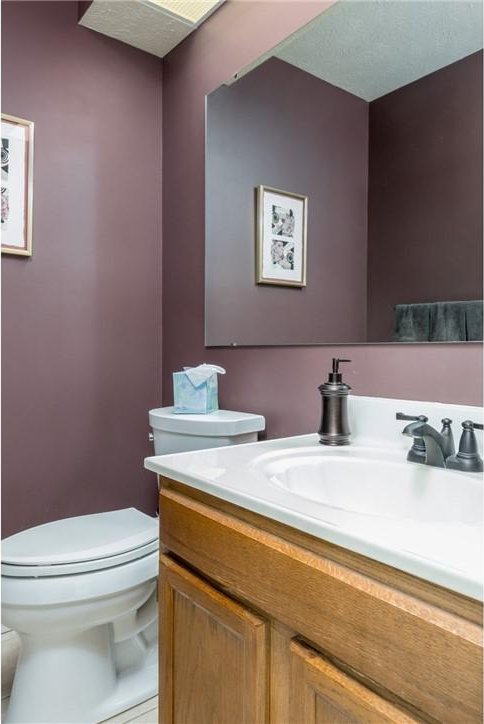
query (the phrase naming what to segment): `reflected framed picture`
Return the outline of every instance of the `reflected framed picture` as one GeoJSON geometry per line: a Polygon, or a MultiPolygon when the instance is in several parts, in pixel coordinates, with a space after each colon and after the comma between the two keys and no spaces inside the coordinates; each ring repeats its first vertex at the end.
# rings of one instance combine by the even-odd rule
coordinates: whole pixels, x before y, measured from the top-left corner
{"type": "Polygon", "coordinates": [[[1,252],[23,256],[32,256],[32,207],[33,185],[33,144],[34,122],[8,115],[2,113],[1,118],[1,252]]]}
{"type": "Polygon", "coordinates": [[[284,286],[306,287],[307,221],[308,196],[306,196],[266,186],[258,186],[256,190],[256,283],[284,286]]]}

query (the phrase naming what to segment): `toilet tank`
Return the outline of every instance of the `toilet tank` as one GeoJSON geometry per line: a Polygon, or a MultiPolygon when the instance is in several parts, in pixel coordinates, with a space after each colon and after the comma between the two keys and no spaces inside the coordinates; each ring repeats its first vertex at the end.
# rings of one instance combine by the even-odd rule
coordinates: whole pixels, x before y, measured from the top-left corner
{"type": "Polygon", "coordinates": [[[158,455],[210,448],[220,447],[257,441],[257,433],[265,429],[265,418],[260,415],[248,413],[224,410],[220,410],[207,414],[175,414],[173,406],[150,410],[149,415],[149,420],[153,433],[155,454],[158,455]]]}

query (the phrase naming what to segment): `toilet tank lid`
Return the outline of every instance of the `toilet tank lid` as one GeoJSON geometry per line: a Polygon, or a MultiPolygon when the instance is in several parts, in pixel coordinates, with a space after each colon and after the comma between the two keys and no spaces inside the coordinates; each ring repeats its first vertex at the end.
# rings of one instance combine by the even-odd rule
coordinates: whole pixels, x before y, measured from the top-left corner
{"type": "Polygon", "coordinates": [[[206,414],[180,414],[174,413],[174,407],[165,407],[151,410],[149,414],[150,427],[155,430],[191,435],[210,436],[232,436],[265,430],[265,419],[262,415],[225,410],[219,410],[206,414]]]}
{"type": "Polygon", "coordinates": [[[22,531],[7,538],[2,541],[1,561],[13,565],[50,565],[88,561],[116,555],[144,546],[156,539],[158,535],[158,520],[132,508],[69,518],[48,523],[22,531]]]}

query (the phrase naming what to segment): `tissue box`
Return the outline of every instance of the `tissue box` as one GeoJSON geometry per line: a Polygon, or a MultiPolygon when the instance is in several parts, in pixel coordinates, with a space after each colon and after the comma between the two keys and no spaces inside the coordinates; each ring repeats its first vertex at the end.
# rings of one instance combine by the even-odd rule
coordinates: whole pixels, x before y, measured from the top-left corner
{"type": "Polygon", "coordinates": [[[197,387],[190,381],[185,372],[182,371],[173,373],[174,401],[174,412],[182,414],[194,413],[205,414],[218,410],[218,394],[217,373],[212,374],[207,380],[197,387]]]}

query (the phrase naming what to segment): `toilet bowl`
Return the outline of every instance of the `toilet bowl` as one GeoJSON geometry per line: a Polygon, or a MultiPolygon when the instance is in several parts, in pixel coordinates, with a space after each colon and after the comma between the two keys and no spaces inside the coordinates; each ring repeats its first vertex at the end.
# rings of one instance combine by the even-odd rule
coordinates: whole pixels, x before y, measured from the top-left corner
{"type": "MultiPolygon", "coordinates": [[[[88,724],[109,718],[155,695],[158,689],[157,658],[157,627],[158,521],[132,508],[56,521],[20,532],[2,541],[2,624],[18,632],[21,642],[21,651],[15,674],[6,722],[88,724]]],[[[176,415],[172,408],[159,408],[148,413],[153,432],[155,454],[165,454],[255,441],[266,423],[262,416],[221,410],[205,415],[176,415]]]]}
{"type": "Polygon", "coordinates": [[[98,722],[145,700],[157,693],[157,618],[156,579],[158,571],[158,521],[134,509],[128,509],[62,520],[29,529],[4,540],[2,547],[2,623],[18,632],[21,642],[21,651],[15,674],[6,722],[83,722],[98,722]]]}

